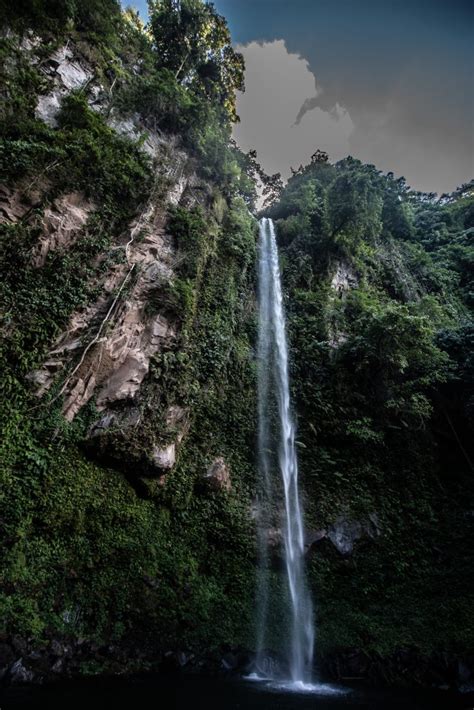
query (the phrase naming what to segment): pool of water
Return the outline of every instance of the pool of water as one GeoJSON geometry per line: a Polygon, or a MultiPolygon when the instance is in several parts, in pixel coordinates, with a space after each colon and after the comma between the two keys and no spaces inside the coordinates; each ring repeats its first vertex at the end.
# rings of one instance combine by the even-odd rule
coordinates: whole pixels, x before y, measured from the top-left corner
{"type": "Polygon", "coordinates": [[[12,708],[37,708],[43,710],[86,710],[122,708],[164,710],[188,710],[196,708],[208,710],[466,710],[474,707],[472,698],[458,696],[445,691],[430,692],[359,688],[326,684],[298,687],[293,684],[265,681],[194,677],[190,676],[144,676],[146,677],[92,679],[35,687],[12,687],[0,690],[0,710],[8,710],[12,708]]]}

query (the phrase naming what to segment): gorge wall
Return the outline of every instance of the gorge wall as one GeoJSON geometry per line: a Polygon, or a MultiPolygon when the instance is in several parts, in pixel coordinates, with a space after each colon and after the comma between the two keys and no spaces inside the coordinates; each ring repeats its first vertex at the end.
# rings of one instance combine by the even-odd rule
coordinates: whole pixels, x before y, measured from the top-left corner
{"type": "Polygon", "coordinates": [[[6,94],[3,118],[2,248],[2,427],[2,550],[1,591],[2,640],[0,665],[6,678],[22,680],[46,674],[140,668],[159,664],[165,652],[187,651],[178,663],[191,662],[192,654],[228,643],[251,645],[254,572],[251,497],[255,419],[255,369],[252,349],[255,329],[254,273],[256,221],[248,210],[238,152],[228,147],[227,129],[211,133],[203,116],[182,115],[192,138],[172,131],[174,120],[164,107],[146,117],[124,101],[154,73],[143,70],[148,45],[139,28],[118,13],[116,25],[105,39],[70,24],[63,28],[6,29],[2,40],[6,94]]]}
{"type": "MultiPolygon", "coordinates": [[[[90,0],[78,9],[65,2],[36,15],[19,8],[3,15],[0,216],[2,422],[0,524],[0,672],[6,682],[67,674],[182,667],[239,668],[254,646],[255,552],[256,340],[255,273],[257,223],[251,212],[256,197],[250,159],[230,143],[229,96],[212,93],[207,79],[193,91],[166,67],[133,12],[121,14],[114,0],[90,0]]],[[[277,224],[290,346],[291,378],[297,417],[297,442],[305,501],[307,554],[318,628],[316,652],[332,676],[457,685],[470,682],[472,659],[472,557],[473,493],[468,427],[472,421],[472,334],[470,273],[473,197],[469,186],[440,202],[350,158],[332,167],[321,154],[291,179],[279,199],[267,212],[277,224]]],[[[274,552],[272,571],[282,589],[281,529],[269,531],[274,552]]]]}
{"type": "Polygon", "coordinates": [[[472,671],[472,533],[472,268],[473,185],[469,185],[439,201],[430,196],[411,192],[404,182],[350,158],[331,166],[321,152],[291,178],[279,201],[267,212],[277,223],[286,289],[294,395],[298,421],[299,462],[304,483],[309,567],[319,618],[318,647],[333,672],[348,677],[414,677],[420,682],[438,682],[449,666],[452,679],[460,672],[464,683],[472,671]]]}

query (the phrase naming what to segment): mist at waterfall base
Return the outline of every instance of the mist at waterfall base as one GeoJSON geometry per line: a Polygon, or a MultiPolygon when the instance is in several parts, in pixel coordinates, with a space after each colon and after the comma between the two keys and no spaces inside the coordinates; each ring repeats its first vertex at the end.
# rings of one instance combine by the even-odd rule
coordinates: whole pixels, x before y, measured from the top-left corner
{"type": "Polygon", "coordinates": [[[255,671],[249,679],[273,681],[283,690],[295,690],[332,694],[340,692],[335,687],[312,684],[314,637],[313,611],[311,599],[305,576],[303,519],[298,486],[298,466],[295,445],[295,431],[291,409],[288,363],[288,350],[276,236],[272,220],[264,218],[260,221],[259,238],[259,289],[258,386],[258,453],[259,465],[257,519],[259,546],[259,565],[257,585],[257,637],[255,671]],[[269,547],[270,530],[282,530],[287,592],[279,610],[280,620],[272,612],[272,562],[269,547]],[[281,623],[287,631],[283,641],[283,653],[286,659],[287,671],[278,667],[268,650],[275,623],[281,623]]]}

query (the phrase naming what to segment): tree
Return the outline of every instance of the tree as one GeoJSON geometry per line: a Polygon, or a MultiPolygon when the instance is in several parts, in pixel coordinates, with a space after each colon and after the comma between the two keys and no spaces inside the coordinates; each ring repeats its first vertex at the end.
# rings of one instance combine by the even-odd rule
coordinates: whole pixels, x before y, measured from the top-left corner
{"type": "Polygon", "coordinates": [[[223,108],[228,119],[233,122],[239,120],[236,113],[235,96],[236,90],[244,91],[244,61],[242,55],[234,51],[231,45],[231,38],[225,18],[218,14],[211,3],[204,3],[200,0],[150,0],[150,25],[160,67],[170,69],[178,82],[211,102],[215,102],[223,108]]]}
{"type": "Polygon", "coordinates": [[[363,237],[370,240],[379,234],[381,230],[382,199],[377,186],[377,175],[370,166],[362,166],[360,162],[353,159],[349,158],[339,163],[340,173],[331,185],[329,191],[329,219],[333,237],[340,243],[353,249],[363,237]]]}
{"type": "Polygon", "coordinates": [[[327,163],[329,158],[328,153],[319,149],[317,149],[311,156],[311,164],[320,163],[327,163]]]}

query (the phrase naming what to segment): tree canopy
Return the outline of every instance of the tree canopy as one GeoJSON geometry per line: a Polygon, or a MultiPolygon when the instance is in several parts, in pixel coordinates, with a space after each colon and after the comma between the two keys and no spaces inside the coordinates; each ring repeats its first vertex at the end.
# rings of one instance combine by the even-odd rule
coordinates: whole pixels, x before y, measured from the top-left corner
{"type": "Polygon", "coordinates": [[[230,34],[225,18],[218,14],[211,3],[204,3],[199,0],[151,0],[150,5],[150,25],[156,52],[157,60],[161,66],[172,71],[177,81],[208,100],[221,106],[231,121],[237,121],[235,98],[236,90],[244,91],[244,58],[232,48],[230,34]]]}

